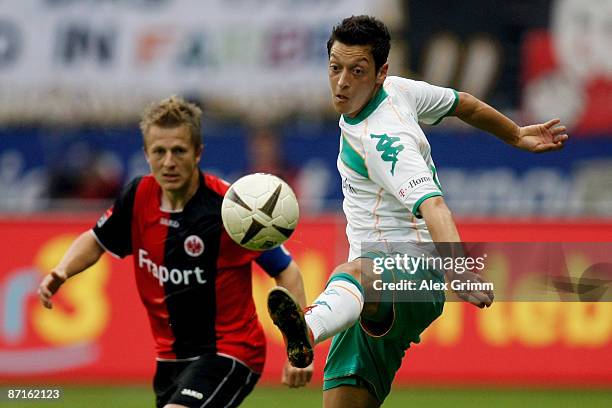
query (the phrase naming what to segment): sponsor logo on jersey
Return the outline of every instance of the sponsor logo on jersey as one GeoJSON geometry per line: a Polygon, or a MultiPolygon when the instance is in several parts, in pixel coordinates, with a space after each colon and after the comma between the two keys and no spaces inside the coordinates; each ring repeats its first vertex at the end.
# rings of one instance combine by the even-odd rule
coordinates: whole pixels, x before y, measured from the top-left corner
{"type": "Polygon", "coordinates": [[[101,228],[112,215],[113,213],[113,206],[112,206],[108,209],[107,209],[105,213],[98,219],[97,224],[98,228],[101,228]]]}
{"type": "Polygon", "coordinates": [[[147,257],[149,254],[145,249],[138,249],[138,264],[139,268],[143,269],[146,267],[147,271],[156,279],[158,280],[160,286],[169,281],[173,284],[177,285],[181,284],[188,285],[194,281],[200,284],[204,284],[208,281],[202,276],[205,272],[204,270],[198,267],[192,270],[181,270],[174,268],[169,268],[164,265],[159,265],[147,257]]]}
{"type": "Polygon", "coordinates": [[[398,137],[391,137],[386,134],[376,135],[377,134],[372,134],[369,136],[373,139],[379,139],[376,146],[377,151],[381,152],[381,156],[382,160],[387,162],[391,162],[391,174],[394,175],[395,166],[398,160],[397,156],[398,156],[400,152],[404,150],[404,146],[400,143],[395,144],[401,139],[398,137]]]}
{"type": "Polygon", "coordinates": [[[356,191],[354,187],[349,183],[347,178],[343,178],[342,181],[342,188],[351,194],[356,194],[356,191]]]}
{"type": "Polygon", "coordinates": [[[178,221],[162,217],[160,220],[160,224],[171,227],[175,228],[179,228],[180,226],[179,222],[178,221]]]}
{"type": "Polygon", "coordinates": [[[184,244],[184,249],[186,253],[192,257],[197,257],[201,255],[204,251],[204,244],[202,240],[199,236],[195,235],[191,235],[185,239],[184,244]]]}
{"type": "Polygon", "coordinates": [[[432,178],[429,176],[425,176],[417,178],[416,178],[409,180],[408,185],[407,187],[412,189],[415,188],[421,184],[427,182],[431,182],[432,178]]]}
{"type": "Polygon", "coordinates": [[[203,394],[197,391],[185,388],[184,387],[181,391],[181,395],[184,395],[192,397],[200,400],[203,399],[203,394]]]}

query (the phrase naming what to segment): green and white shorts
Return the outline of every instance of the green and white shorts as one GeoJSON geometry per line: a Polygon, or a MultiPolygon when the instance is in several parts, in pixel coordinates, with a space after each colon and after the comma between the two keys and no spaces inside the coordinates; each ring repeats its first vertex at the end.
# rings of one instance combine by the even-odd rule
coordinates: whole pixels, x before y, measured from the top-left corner
{"type": "MultiPolygon", "coordinates": [[[[387,322],[384,331],[370,329],[374,323],[362,319],[350,328],[336,335],[332,340],[324,371],[324,391],[344,385],[365,387],[382,403],[389,393],[395,375],[410,344],[420,342],[420,335],[442,312],[445,299],[443,291],[428,291],[425,299],[421,293],[418,301],[412,301],[402,293],[402,297],[394,293],[383,293],[388,297],[379,304],[379,309],[387,310],[387,322]]],[[[380,275],[383,282],[397,282],[401,280],[428,280],[444,282],[444,276],[437,271],[421,270],[411,273],[401,270],[386,270],[380,275]]],[[[369,253],[363,256],[371,258],[381,256],[377,253],[369,253]]]]}

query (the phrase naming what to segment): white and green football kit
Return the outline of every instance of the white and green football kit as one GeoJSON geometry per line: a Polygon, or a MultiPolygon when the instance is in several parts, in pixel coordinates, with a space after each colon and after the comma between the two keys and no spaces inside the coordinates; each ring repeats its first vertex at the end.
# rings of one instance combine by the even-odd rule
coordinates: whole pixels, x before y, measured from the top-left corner
{"type": "Polygon", "coordinates": [[[452,111],[459,100],[456,91],[431,85],[424,82],[389,76],[383,86],[365,108],[354,118],[342,116],[340,120],[340,153],[336,162],[342,179],[344,198],[343,208],[348,223],[346,231],[350,246],[349,261],[361,256],[361,242],[431,242],[431,237],[419,212],[419,207],[424,200],[433,196],[442,196],[442,191],[431,154],[431,147],[418,123],[435,124],[452,111]]]}
{"type": "MultiPolygon", "coordinates": [[[[455,90],[431,85],[427,83],[396,77],[388,77],[379,91],[359,114],[353,118],[343,116],[340,120],[340,151],[337,164],[341,177],[344,196],[343,208],[347,219],[347,235],[350,246],[349,261],[361,257],[373,257],[362,244],[375,242],[387,244],[386,253],[394,253],[393,243],[410,242],[433,242],[419,211],[420,205],[428,198],[443,195],[431,154],[431,148],[418,122],[435,125],[454,110],[460,98],[455,90]]],[[[346,385],[366,386],[381,403],[390,391],[392,380],[410,343],[419,343],[419,334],[441,314],[444,301],[443,293],[432,292],[430,302],[402,302],[390,301],[387,309],[392,313],[391,323],[381,332],[376,333],[370,329],[369,323],[362,320],[333,338],[325,368],[324,390],[346,385]]],[[[396,281],[403,279],[432,279],[443,281],[443,275],[424,269],[413,274],[400,270],[388,270],[380,276],[383,280],[396,281]]],[[[330,280],[339,279],[351,280],[350,276],[341,273],[330,280]]]]}

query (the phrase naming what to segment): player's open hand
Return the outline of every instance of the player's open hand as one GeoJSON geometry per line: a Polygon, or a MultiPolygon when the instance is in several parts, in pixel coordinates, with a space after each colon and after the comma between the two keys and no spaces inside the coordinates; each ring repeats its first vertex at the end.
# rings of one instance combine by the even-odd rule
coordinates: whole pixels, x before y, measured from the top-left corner
{"type": "Polygon", "coordinates": [[[42,305],[47,308],[51,309],[53,305],[52,304],[51,298],[59,289],[61,285],[65,282],[66,278],[63,274],[55,271],[50,271],[52,272],[45,276],[39,286],[38,291],[39,298],[42,305]]]}
{"type": "Polygon", "coordinates": [[[554,119],[542,124],[526,126],[520,128],[519,136],[515,146],[523,150],[538,153],[560,150],[569,137],[566,132],[567,128],[560,124],[560,119],[554,119]]]}
{"type": "Polygon", "coordinates": [[[313,362],[308,366],[304,368],[298,368],[293,366],[286,360],[282,373],[282,384],[286,385],[291,388],[298,388],[307,385],[310,381],[312,377],[313,373],[313,362]]]}

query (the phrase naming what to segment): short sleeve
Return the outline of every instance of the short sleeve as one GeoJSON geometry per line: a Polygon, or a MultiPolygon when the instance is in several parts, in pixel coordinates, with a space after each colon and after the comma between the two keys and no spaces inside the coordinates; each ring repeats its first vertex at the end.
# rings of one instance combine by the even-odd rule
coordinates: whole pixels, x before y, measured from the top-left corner
{"type": "Polygon", "coordinates": [[[436,125],[445,117],[451,115],[454,111],[459,101],[459,95],[454,89],[435,86],[423,81],[417,81],[403,78],[395,77],[395,83],[411,100],[415,108],[419,121],[429,125],[436,125]]]}
{"type": "Polygon", "coordinates": [[[122,258],[132,253],[131,230],[132,212],[137,188],[142,178],[137,178],[126,185],[111,207],[100,217],[92,230],[98,242],[105,250],[118,257],[122,258]]]}
{"type": "Polygon", "coordinates": [[[415,140],[407,134],[400,134],[396,135],[390,134],[370,134],[364,146],[366,150],[366,163],[369,170],[369,175],[371,179],[404,204],[416,217],[421,218],[419,208],[422,202],[428,198],[443,195],[441,189],[437,183],[432,168],[429,168],[419,149],[415,140]]]}

